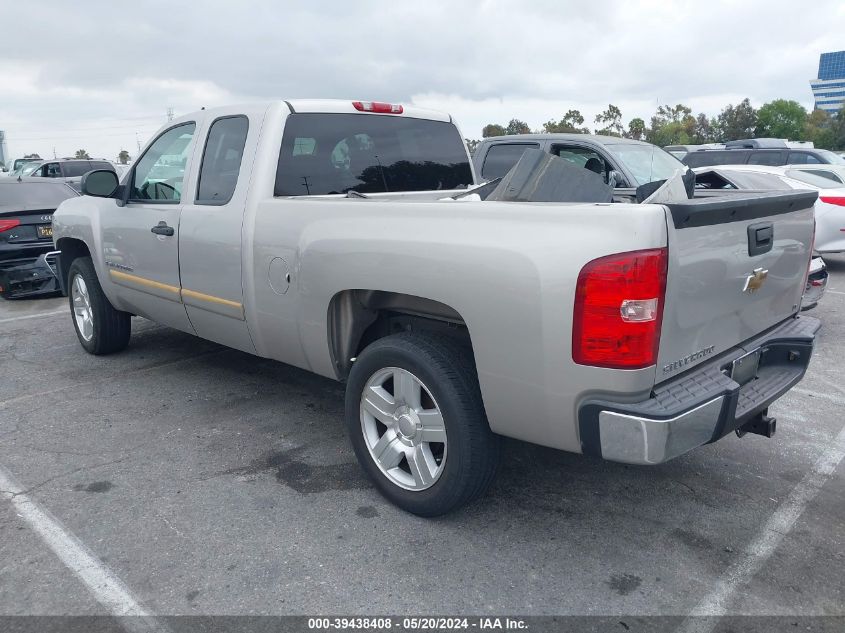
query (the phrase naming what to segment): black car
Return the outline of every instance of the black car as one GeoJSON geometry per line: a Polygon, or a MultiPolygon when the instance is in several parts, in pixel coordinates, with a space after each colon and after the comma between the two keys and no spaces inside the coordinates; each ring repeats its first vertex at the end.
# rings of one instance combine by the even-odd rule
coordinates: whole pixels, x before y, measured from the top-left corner
{"type": "Polygon", "coordinates": [[[55,256],[53,252],[52,225],[52,214],[62,201],[79,195],[77,191],[62,181],[50,180],[30,180],[3,178],[0,182],[0,296],[7,298],[30,296],[58,291],[59,287],[55,272],[55,256]]]}
{"type": "Polygon", "coordinates": [[[682,162],[691,168],[725,165],[761,165],[774,166],[820,164],[832,164],[845,165],[845,159],[831,151],[812,148],[790,148],[785,146],[780,148],[764,147],[749,148],[747,142],[736,141],[726,144],[726,149],[699,149],[688,153],[681,158],[682,162]]]}

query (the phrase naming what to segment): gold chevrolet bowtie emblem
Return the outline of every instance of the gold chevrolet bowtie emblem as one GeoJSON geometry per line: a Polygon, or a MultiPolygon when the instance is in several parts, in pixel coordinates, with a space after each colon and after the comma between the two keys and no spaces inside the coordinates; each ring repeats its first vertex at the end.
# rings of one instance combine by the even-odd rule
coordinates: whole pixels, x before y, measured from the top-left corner
{"type": "Polygon", "coordinates": [[[743,292],[753,293],[761,288],[768,275],[768,270],[762,268],[758,268],[753,270],[752,274],[748,275],[743,288],[743,292]]]}

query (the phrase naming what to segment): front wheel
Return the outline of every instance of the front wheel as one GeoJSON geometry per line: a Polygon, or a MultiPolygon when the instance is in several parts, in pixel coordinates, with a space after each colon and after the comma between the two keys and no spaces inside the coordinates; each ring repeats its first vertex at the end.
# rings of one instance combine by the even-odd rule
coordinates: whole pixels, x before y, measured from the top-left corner
{"type": "Polygon", "coordinates": [[[117,310],[113,307],[103,292],[90,257],[82,257],[73,260],[68,273],[68,295],[74,327],[82,347],[88,352],[95,355],[103,355],[122,351],[128,344],[131,332],[131,314],[117,310]]]}
{"type": "Polygon", "coordinates": [[[421,516],[437,516],[450,512],[480,496],[492,482],[498,461],[499,438],[490,431],[485,415],[471,352],[457,340],[425,334],[403,333],[386,337],[371,344],[358,357],[349,376],[346,393],[346,424],[359,462],[383,495],[402,509],[421,516]]]}

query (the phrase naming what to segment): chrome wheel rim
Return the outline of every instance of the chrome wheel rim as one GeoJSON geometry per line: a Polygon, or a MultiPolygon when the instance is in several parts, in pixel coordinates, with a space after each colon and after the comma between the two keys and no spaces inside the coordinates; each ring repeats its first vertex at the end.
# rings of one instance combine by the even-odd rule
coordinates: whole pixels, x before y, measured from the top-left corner
{"type": "Polygon", "coordinates": [[[76,274],[71,285],[71,294],[73,306],[74,317],[76,325],[81,337],[87,342],[91,340],[93,336],[93,315],[87,286],[81,275],[76,274]]]}
{"type": "Polygon", "coordinates": [[[447,450],[447,435],[442,413],[430,391],[414,374],[402,368],[388,367],[375,372],[364,386],[360,402],[360,416],[363,436],[371,457],[382,473],[394,484],[406,490],[419,491],[429,488],[438,480],[446,464],[447,450]]]}

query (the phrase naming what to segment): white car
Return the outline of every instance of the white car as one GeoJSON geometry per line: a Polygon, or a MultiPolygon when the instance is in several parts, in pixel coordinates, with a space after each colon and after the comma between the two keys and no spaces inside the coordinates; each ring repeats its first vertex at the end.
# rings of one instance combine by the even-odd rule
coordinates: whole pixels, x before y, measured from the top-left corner
{"type": "Polygon", "coordinates": [[[813,173],[816,169],[823,168],[831,171],[835,165],[817,165],[810,169],[799,166],[725,165],[695,168],[696,178],[696,189],[701,190],[726,190],[735,189],[751,191],[766,191],[792,189],[818,190],[819,197],[815,205],[816,228],[815,239],[815,251],[821,254],[845,252],[845,183],[813,173]]]}
{"type": "Polygon", "coordinates": [[[829,179],[845,187],[845,165],[823,164],[809,164],[805,165],[795,165],[789,166],[789,169],[802,171],[814,175],[829,179]]]}

